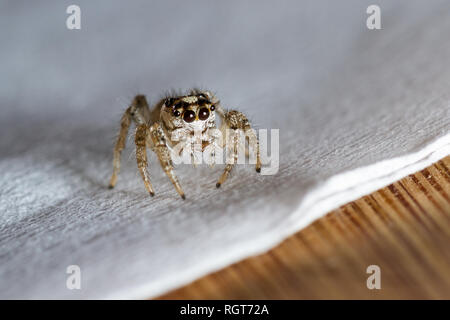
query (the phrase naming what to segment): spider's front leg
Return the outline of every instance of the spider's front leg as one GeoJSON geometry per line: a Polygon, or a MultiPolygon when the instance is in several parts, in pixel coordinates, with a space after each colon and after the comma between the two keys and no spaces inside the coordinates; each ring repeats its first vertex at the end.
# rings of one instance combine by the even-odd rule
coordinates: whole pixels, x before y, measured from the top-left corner
{"type": "Polygon", "coordinates": [[[163,169],[173,184],[176,190],[184,201],[185,195],[177,178],[174,172],[173,164],[170,151],[167,145],[167,140],[164,133],[158,122],[151,126],[150,131],[150,137],[153,143],[152,149],[157,155],[159,159],[161,165],[163,169]]]}
{"type": "Polygon", "coordinates": [[[145,124],[140,124],[136,129],[135,137],[136,151],[136,159],[138,168],[147,190],[151,196],[154,196],[154,190],[151,184],[149,174],[147,168],[148,163],[147,160],[147,152],[146,150],[148,146],[147,139],[149,132],[148,126],[145,124]]]}
{"type": "Polygon", "coordinates": [[[259,143],[255,131],[251,127],[250,122],[244,114],[235,110],[225,111],[220,108],[218,112],[224,123],[225,129],[234,130],[234,133],[231,137],[231,139],[225,139],[227,146],[227,151],[232,152],[233,162],[226,165],[223,173],[216,184],[218,189],[226,180],[229,174],[237,161],[238,155],[239,134],[244,133],[249,139],[249,148],[252,148],[256,155],[256,163],[255,168],[257,172],[261,172],[261,165],[259,143]]]}

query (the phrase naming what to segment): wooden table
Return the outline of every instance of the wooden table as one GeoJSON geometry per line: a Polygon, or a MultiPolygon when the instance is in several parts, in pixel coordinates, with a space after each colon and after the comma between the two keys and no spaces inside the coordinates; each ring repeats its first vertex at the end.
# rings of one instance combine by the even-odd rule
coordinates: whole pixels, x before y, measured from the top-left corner
{"type": "Polygon", "coordinates": [[[450,156],[431,166],[371,194],[335,210],[289,238],[267,253],[246,259],[222,270],[206,276],[184,287],[164,295],[161,299],[343,299],[351,298],[362,299],[450,299],[450,156]],[[380,267],[381,289],[367,289],[367,278],[372,275],[366,272],[369,265],[375,265],[380,267]]]}

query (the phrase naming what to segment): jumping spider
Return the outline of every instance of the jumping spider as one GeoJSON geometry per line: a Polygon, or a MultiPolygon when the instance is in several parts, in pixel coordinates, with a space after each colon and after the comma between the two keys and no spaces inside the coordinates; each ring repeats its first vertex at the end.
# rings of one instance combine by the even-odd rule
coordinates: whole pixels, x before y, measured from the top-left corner
{"type": "MultiPolygon", "coordinates": [[[[161,99],[151,110],[144,95],[136,96],[121,118],[121,126],[119,134],[114,150],[113,171],[109,185],[110,189],[115,186],[120,168],[120,155],[125,146],[125,142],[130,124],[133,120],[136,125],[135,140],[137,165],[147,190],[154,197],[154,192],[147,169],[147,147],[154,151],[159,158],[160,164],[182,198],[185,199],[185,195],[174,172],[171,150],[175,143],[180,138],[193,137],[194,131],[202,133],[201,152],[205,152],[205,147],[214,142],[215,136],[211,133],[216,127],[215,114],[217,113],[222,121],[221,129],[244,130],[255,142],[252,146],[256,152],[256,171],[260,173],[261,167],[259,145],[256,135],[245,115],[235,110],[225,110],[221,107],[220,102],[211,92],[192,89],[187,95],[177,96],[171,96],[161,99]]],[[[222,147],[230,148],[234,159],[233,163],[227,163],[224,170],[215,187],[219,188],[227,178],[237,159],[237,139],[222,142],[222,147]],[[225,146],[228,143],[232,145],[225,146]]]]}

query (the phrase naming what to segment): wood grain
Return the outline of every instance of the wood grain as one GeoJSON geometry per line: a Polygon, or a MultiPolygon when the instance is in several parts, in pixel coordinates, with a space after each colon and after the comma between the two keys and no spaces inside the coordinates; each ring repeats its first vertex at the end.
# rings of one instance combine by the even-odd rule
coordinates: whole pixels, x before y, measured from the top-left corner
{"type": "Polygon", "coordinates": [[[267,253],[247,259],[205,277],[159,298],[164,299],[357,299],[450,299],[450,156],[431,166],[371,194],[341,207],[335,210],[289,238],[267,253]],[[366,268],[370,265],[379,265],[381,272],[381,290],[369,290],[366,285],[367,277],[366,268]]]}

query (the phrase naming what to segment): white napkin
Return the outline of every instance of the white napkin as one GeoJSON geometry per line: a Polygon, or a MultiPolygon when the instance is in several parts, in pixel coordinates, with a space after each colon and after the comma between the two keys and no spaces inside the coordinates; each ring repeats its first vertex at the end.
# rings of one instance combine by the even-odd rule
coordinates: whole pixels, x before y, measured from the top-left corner
{"type": "Polygon", "coordinates": [[[35,6],[11,2],[0,4],[0,107],[0,298],[146,298],[159,295],[242,259],[268,250],[287,237],[338,206],[362,196],[418,170],[449,154],[450,148],[450,45],[447,40],[450,29],[449,1],[376,1],[381,9],[381,31],[366,28],[367,8],[374,1],[266,1],[126,1],[76,1],[81,9],[81,30],[68,30],[65,25],[67,4],[50,2],[35,6]],[[244,111],[257,129],[279,129],[279,171],[274,175],[259,176],[251,165],[239,165],[220,190],[214,186],[224,166],[193,168],[182,164],[175,170],[188,198],[182,201],[151,152],[149,169],[156,196],[150,199],[136,168],[132,133],[122,157],[122,168],[116,188],[108,191],[107,186],[112,167],[112,150],[121,114],[134,95],[142,92],[154,103],[167,90],[198,86],[216,91],[224,106],[244,111]],[[81,289],[67,289],[68,265],[77,265],[80,269],[81,289]]]}

